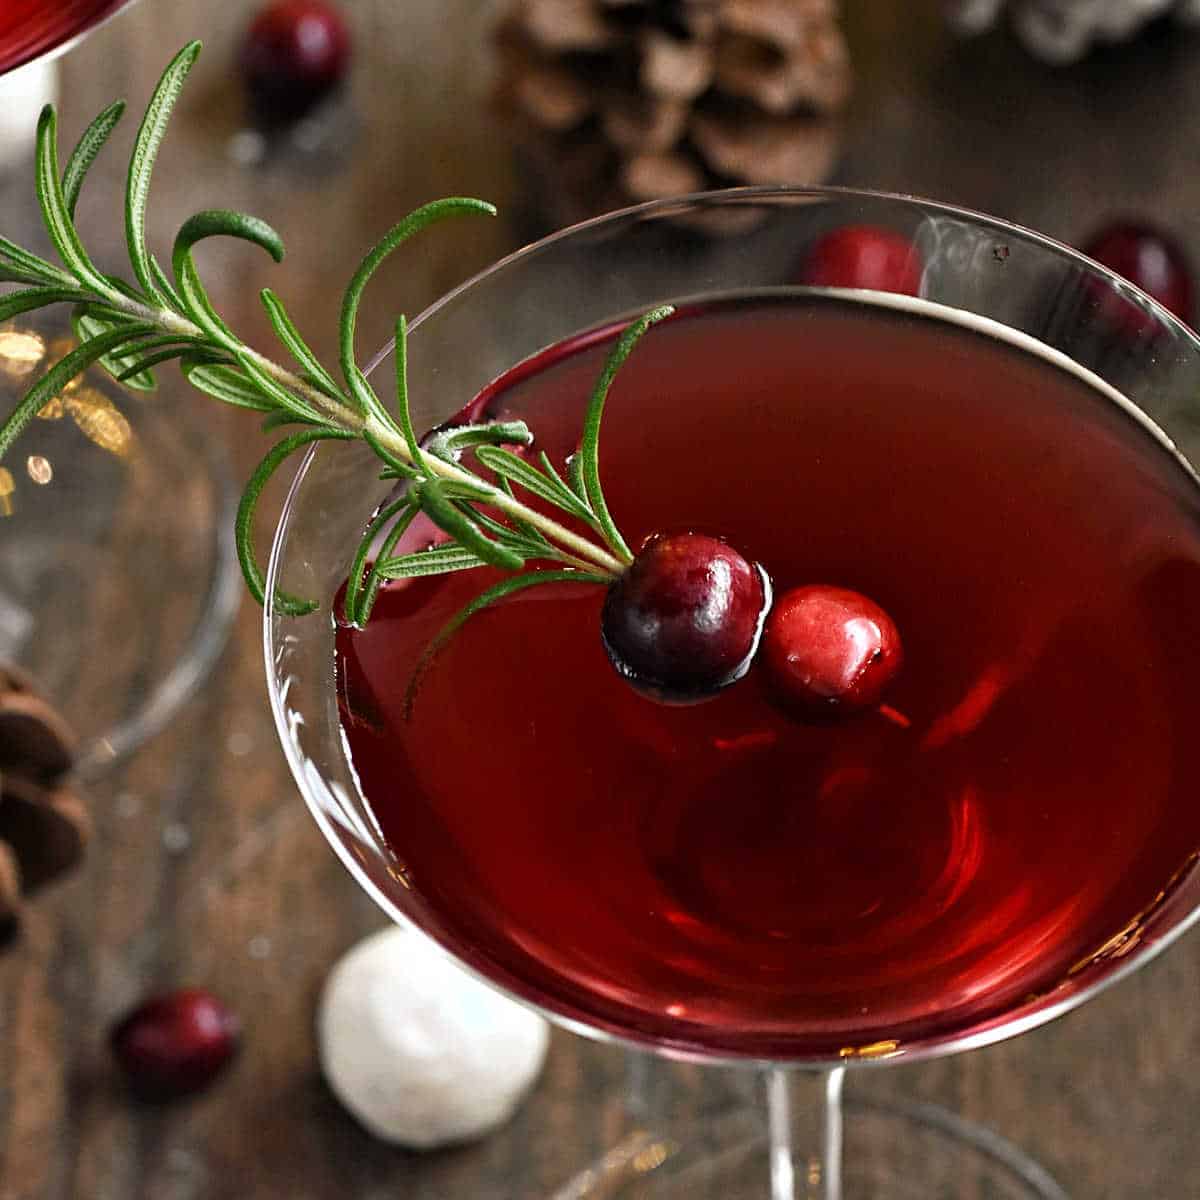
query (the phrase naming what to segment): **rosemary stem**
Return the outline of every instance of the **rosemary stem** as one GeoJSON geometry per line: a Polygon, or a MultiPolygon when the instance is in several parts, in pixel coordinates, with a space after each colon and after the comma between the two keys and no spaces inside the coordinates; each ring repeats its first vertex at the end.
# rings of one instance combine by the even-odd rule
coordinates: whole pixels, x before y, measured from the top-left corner
{"type": "MultiPolygon", "coordinates": [[[[256,365],[277,382],[299,395],[331,419],[340,429],[357,434],[361,432],[366,423],[363,417],[351,407],[334,400],[325,392],[250,347],[243,347],[246,354],[256,365]]],[[[120,302],[109,302],[110,307],[117,308],[138,320],[149,321],[159,324],[165,331],[189,337],[206,338],[205,332],[186,318],[168,309],[147,306],[128,297],[120,296],[120,302]]]]}
{"type": "MultiPolygon", "coordinates": [[[[490,493],[487,503],[507,514],[536,528],[580,564],[615,578],[623,572],[625,564],[601,546],[511,496],[503,489],[487,483],[468,471],[431,454],[420,453],[421,466],[441,478],[487,487],[490,493]]],[[[359,435],[366,429],[400,460],[417,465],[406,441],[392,428],[371,417],[365,417],[350,406],[333,399],[325,392],[248,346],[246,352],[256,365],[283,386],[304,398],[341,429],[359,435]]],[[[186,318],[168,309],[148,306],[121,294],[104,302],[138,320],[155,323],[168,332],[188,337],[204,337],[203,331],[186,318]]]]}
{"type": "MultiPolygon", "coordinates": [[[[502,489],[489,484],[470,472],[438,457],[422,452],[420,456],[422,465],[441,478],[486,487],[490,493],[486,503],[537,528],[553,542],[593,569],[615,578],[624,571],[624,564],[593,541],[576,533],[553,519],[515,499],[502,489]]],[[[413,457],[404,439],[393,430],[369,417],[365,425],[374,436],[398,457],[413,463],[413,457]]]]}

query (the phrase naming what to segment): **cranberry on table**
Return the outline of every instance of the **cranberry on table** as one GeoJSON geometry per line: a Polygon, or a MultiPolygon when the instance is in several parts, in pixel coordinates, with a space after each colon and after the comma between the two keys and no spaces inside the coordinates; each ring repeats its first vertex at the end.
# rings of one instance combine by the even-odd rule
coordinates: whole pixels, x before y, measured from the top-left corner
{"type": "Polygon", "coordinates": [[[920,292],[923,268],[919,253],[907,237],[888,228],[864,224],[843,226],[821,236],[808,248],[797,273],[796,281],[807,286],[870,289],[917,296],[920,292]]]}
{"type": "Polygon", "coordinates": [[[765,573],[721,539],[691,532],[655,535],[648,539],[624,574],[609,587],[602,614],[602,640],[613,665],[632,686],[658,699],[680,702],[703,700],[744,675],[758,646],[765,612],[770,602],[770,589],[765,573]]]}
{"type": "Polygon", "coordinates": [[[204,990],[188,988],[153,997],[130,1012],[111,1030],[110,1045],[115,1058],[135,1094],[145,1099],[158,1100],[178,1098],[203,1090],[217,1077],[235,1055],[240,1041],[240,1022],[222,1002],[204,990]]]}
{"type": "Polygon", "coordinates": [[[784,707],[802,717],[832,718],[874,707],[901,665],[903,655],[899,632],[889,615],[870,599],[853,590],[823,585],[811,585],[790,590],[777,600],[764,627],[762,653],[775,694],[784,707]]]}
{"type": "MultiPolygon", "coordinates": [[[[1184,322],[1191,322],[1193,314],[1193,283],[1189,264],[1179,245],[1168,235],[1150,225],[1129,221],[1112,223],[1098,231],[1081,247],[1083,252],[1125,278],[1161,304],[1184,322]]],[[[1141,314],[1129,304],[1129,321],[1141,314]]]]}
{"type": "Polygon", "coordinates": [[[325,0],[276,0],[258,13],[246,33],[241,56],[241,66],[256,114],[266,122],[282,122],[296,119],[310,110],[342,81],[350,60],[350,37],[342,12],[325,0]]]}

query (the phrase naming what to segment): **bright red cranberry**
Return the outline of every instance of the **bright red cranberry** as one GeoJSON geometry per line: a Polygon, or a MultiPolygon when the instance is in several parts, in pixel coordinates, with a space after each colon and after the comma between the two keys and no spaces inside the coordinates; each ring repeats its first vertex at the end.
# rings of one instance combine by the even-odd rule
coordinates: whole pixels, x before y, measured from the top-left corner
{"type": "Polygon", "coordinates": [[[350,58],[350,36],[340,10],[323,0],[277,0],[258,13],[248,29],[241,54],[241,65],[256,113],[266,122],[283,122],[299,118],[321,101],[343,80],[350,58]]]}
{"type": "MultiPolygon", "coordinates": [[[[1178,244],[1166,234],[1150,226],[1129,222],[1117,222],[1098,231],[1082,248],[1085,253],[1131,282],[1185,322],[1191,322],[1193,313],[1193,283],[1187,259],[1178,244]]],[[[1129,303],[1126,323],[1143,326],[1141,310],[1129,303]]]]}
{"type": "Polygon", "coordinates": [[[808,286],[856,288],[916,295],[920,292],[923,268],[919,254],[908,238],[890,229],[865,224],[844,226],[821,236],[809,248],[800,266],[796,281],[808,286]]]}
{"type": "Polygon", "coordinates": [[[235,1055],[240,1039],[240,1022],[221,1002],[203,989],[183,989],[152,998],[134,1009],[113,1028],[109,1040],[114,1055],[135,1094],[147,1099],[169,1099],[189,1095],[207,1087],[235,1055]]]}
{"type": "Polygon", "coordinates": [[[609,588],[602,614],[602,639],[613,665],[633,686],[657,698],[677,703],[705,699],[744,675],[758,645],[765,613],[770,603],[770,589],[766,574],[721,539],[690,532],[654,535],[644,545],[624,574],[609,588]]]}
{"type": "Polygon", "coordinates": [[[902,664],[902,648],[899,634],[891,618],[875,603],[853,590],[814,584],[790,590],[777,600],[768,618],[763,637],[762,654],[777,695],[785,707],[807,717],[833,717],[873,707],[902,664]]]}

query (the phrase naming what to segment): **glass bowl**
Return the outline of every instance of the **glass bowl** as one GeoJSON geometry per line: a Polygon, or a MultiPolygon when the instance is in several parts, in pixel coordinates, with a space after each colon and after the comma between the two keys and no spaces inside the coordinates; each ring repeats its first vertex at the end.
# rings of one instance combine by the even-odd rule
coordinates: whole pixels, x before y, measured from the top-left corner
{"type": "MultiPolygon", "coordinates": [[[[242,595],[232,531],[237,497],[222,441],[213,436],[209,410],[172,371],[161,372],[158,392],[132,394],[95,368],[63,390],[33,422],[0,477],[0,659],[22,667],[72,726],[80,741],[76,772],[86,778],[102,773],[164,727],[204,679],[222,649],[242,595]]],[[[69,344],[66,324],[49,314],[0,326],[0,388],[16,399],[47,356],[54,357],[69,344]]]]}

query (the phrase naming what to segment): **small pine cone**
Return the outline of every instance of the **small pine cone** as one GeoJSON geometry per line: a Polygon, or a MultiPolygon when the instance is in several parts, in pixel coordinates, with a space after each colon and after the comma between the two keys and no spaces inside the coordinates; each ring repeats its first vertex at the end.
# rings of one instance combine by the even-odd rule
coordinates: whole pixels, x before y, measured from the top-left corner
{"type": "Polygon", "coordinates": [[[73,762],[75,739],[64,721],[35,690],[24,674],[10,667],[0,667],[0,931],[10,931],[18,921],[22,899],[71,869],[80,861],[90,832],[90,821],[84,804],[63,782],[73,762]]]}
{"type": "Polygon", "coordinates": [[[1096,43],[1115,43],[1134,36],[1148,21],[1168,13],[1183,22],[1195,23],[1200,20],[1200,0],[1006,0],[946,0],[945,9],[949,23],[960,33],[973,35],[991,28],[1003,15],[1008,14],[1014,32],[1031,53],[1052,64],[1061,65],[1080,60],[1096,43]]]}
{"type": "Polygon", "coordinates": [[[629,203],[735,184],[821,182],[832,168],[838,144],[836,120],[850,89],[849,60],[839,27],[837,0],[511,0],[496,34],[501,57],[500,101],[534,178],[544,216],[558,225],[629,203]]]}

